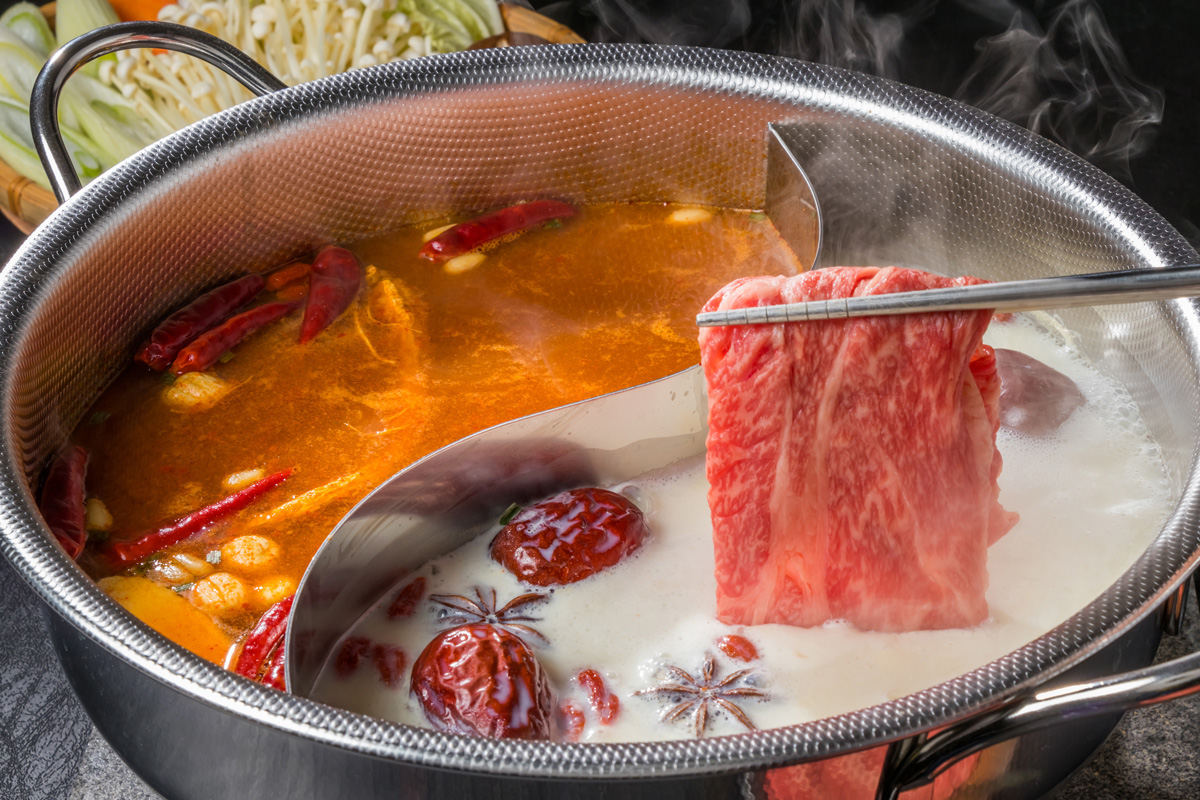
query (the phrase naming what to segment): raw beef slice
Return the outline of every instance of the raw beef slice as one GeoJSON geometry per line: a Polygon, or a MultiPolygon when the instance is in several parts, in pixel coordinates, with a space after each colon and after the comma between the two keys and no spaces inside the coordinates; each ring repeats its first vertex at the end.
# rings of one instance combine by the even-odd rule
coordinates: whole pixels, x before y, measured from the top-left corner
{"type": "MultiPolygon", "coordinates": [[[[991,314],[987,310],[701,329],[700,342],[709,395],[708,480],[716,562],[718,617],[728,624],[780,623],[807,627],[842,618],[865,630],[902,631],[973,626],[986,619],[986,548],[1017,521],[997,503],[1001,456],[995,447],[1000,387],[992,350],[980,343],[991,314]]],[[[797,276],[741,279],[728,284],[708,302],[705,311],[945,287],[979,281],[947,278],[914,270],[891,268],[825,268],[797,276]]]]}

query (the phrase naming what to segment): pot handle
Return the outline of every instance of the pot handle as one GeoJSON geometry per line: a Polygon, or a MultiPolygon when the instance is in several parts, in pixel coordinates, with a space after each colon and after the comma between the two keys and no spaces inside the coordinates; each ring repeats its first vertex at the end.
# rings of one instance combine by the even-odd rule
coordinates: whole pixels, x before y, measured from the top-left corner
{"type": "Polygon", "coordinates": [[[37,77],[30,99],[30,119],[35,146],[59,203],[63,203],[82,187],[61,137],[57,113],[59,95],[66,81],[75,70],[92,59],[123,50],[154,47],[176,51],[197,57],[223,70],[252,92],[261,95],[287,88],[285,84],[236,47],[214,36],[189,27],[172,23],[139,21],[119,23],[98,28],[73,39],[52,53],[37,77]]]}
{"type": "Polygon", "coordinates": [[[1200,691],[1200,651],[1165,663],[1088,682],[1045,690],[1017,697],[992,710],[951,725],[932,735],[922,735],[892,743],[888,751],[875,800],[897,800],[901,792],[928,784],[956,761],[1000,742],[1065,721],[1132,710],[1191,695],[1200,691]]]}

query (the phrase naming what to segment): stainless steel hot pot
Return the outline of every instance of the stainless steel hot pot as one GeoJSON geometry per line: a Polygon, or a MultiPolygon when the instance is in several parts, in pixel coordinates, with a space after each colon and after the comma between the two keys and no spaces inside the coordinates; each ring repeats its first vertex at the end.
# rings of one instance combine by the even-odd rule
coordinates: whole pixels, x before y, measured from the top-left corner
{"type": "Polygon", "coordinates": [[[1050,684],[1144,667],[1154,655],[1164,605],[1177,596],[1200,553],[1196,459],[1200,400],[1200,319],[1191,301],[1071,311],[1061,315],[1090,355],[1125,382],[1163,449],[1179,504],[1155,542],[1116,584],[1060,627],[992,664],[923,692],[847,715],[783,729],[671,743],[576,745],[492,741],[417,730],[322,706],[259,686],[202,661],[150,631],[102,594],[53,542],[36,512],[33,491],[44,465],[153,321],[202,287],[247,270],[264,269],[328,241],[347,242],[458,209],[481,209],[540,195],[584,203],[669,200],[745,208],[762,204],[766,123],[789,120],[789,137],[826,207],[825,264],[891,263],[1005,279],[1196,261],[1198,255],[1152,210],[1107,176],[1034,135],[975,110],[905,86],[807,63],[730,52],[645,46],[571,45],[470,52],[360,71],[269,95],[193,125],[132,157],[71,198],[29,239],[0,276],[0,365],[3,430],[0,445],[0,548],[45,602],[55,645],[72,684],[105,738],[157,790],[169,798],[418,797],[763,797],[765,770],[889,744],[888,786],[923,777],[944,760],[1019,732],[982,753],[961,797],[1032,797],[1046,791],[1090,753],[1115,722],[1114,710],[1190,690],[1198,674],[1192,657],[1139,680],[1100,685],[1081,701],[1030,696],[1050,684]],[[1059,717],[1106,713],[1043,731],[1059,717]]]}

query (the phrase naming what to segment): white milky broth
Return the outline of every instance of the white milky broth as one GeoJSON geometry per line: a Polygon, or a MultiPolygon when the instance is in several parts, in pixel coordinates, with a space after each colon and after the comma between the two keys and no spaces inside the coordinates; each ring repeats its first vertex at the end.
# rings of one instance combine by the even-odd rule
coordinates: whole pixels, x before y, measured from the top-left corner
{"type": "MultiPolygon", "coordinates": [[[[859,709],[925,689],[994,660],[1052,629],[1102,593],[1143,551],[1161,527],[1172,501],[1161,458],[1125,390],[1021,314],[1012,321],[992,324],[984,341],[994,346],[1020,350],[1073,378],[1087,399],[1054,436],[1035,439],[1001,428],[998,444],[1004,458],[1000,499],[1006,508],[1020,513],[1020,522],[988,552],[990,619],[972,629],[902,633],[864,632],[836,622],[812,630],[779,625],[728,626],[716,621],[711,533],[702,458],[610,488],[637,487],[631,495],[645,506],[651,535],[638,553],[614,568],[577,583],[555,588],[545,602],[527,609],[539,622],[529,623],[551,643],[533,647],[557,691],[556,699],[587,708],[585,694],[572,678],[583,669],[596,669],[620,699],[621,711],[612,724],[602,725],[590,713],[584,740],[625,741],[692,737],[689,715],[668,723],[660,719],[672,702],[659,696],[634,694],[664,681],[664,665],[673,664],[696,676],[707,652],[716,656],[717,678],[748,666],[755,671],[747,680],[769,694],[768,699],[739,698],[740,707],[758,728],[785,726],[859,709]],[[749,664],[733,660],[714,647],[717,639],[734,632],[753,642],[760,657],[749,664]]],[[[389,689],[367,663],[345,678],[326,668],[312,695],[326,703],[404,723],[428,726],[409,691],[407,669],[403,684],[389,689]]],[[[429,594],[471,594],[475,586],[496,590],[499,604],[530,591],[487,555],[493,531],[430,563],[416,574],[426,576],[429,594]]],[[[347,633],[403,647],[410,664],[439,630],[439,608],[426,598],[410,619],[390,620],[385,610],[394,592],[347,633]]],[[[717,715],[708,726],[709,736],[745,730],[729,715],[717,715]]]]}

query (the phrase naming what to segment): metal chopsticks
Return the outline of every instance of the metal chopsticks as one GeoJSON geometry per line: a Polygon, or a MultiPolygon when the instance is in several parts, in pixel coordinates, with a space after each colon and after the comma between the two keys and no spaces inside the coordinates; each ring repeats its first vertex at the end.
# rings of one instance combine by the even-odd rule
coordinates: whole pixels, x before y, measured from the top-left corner
{"type": "Polygon", "coordinates": [[[897,293],[705,312],[696,317],[697,326],[704,327],[824,320],[880,315],[892,315],[955,310],[990,309],[1003,312],[1129,303],[1200,295],[1200,264],[1161,268],[1148,268],[897,293]]]}

